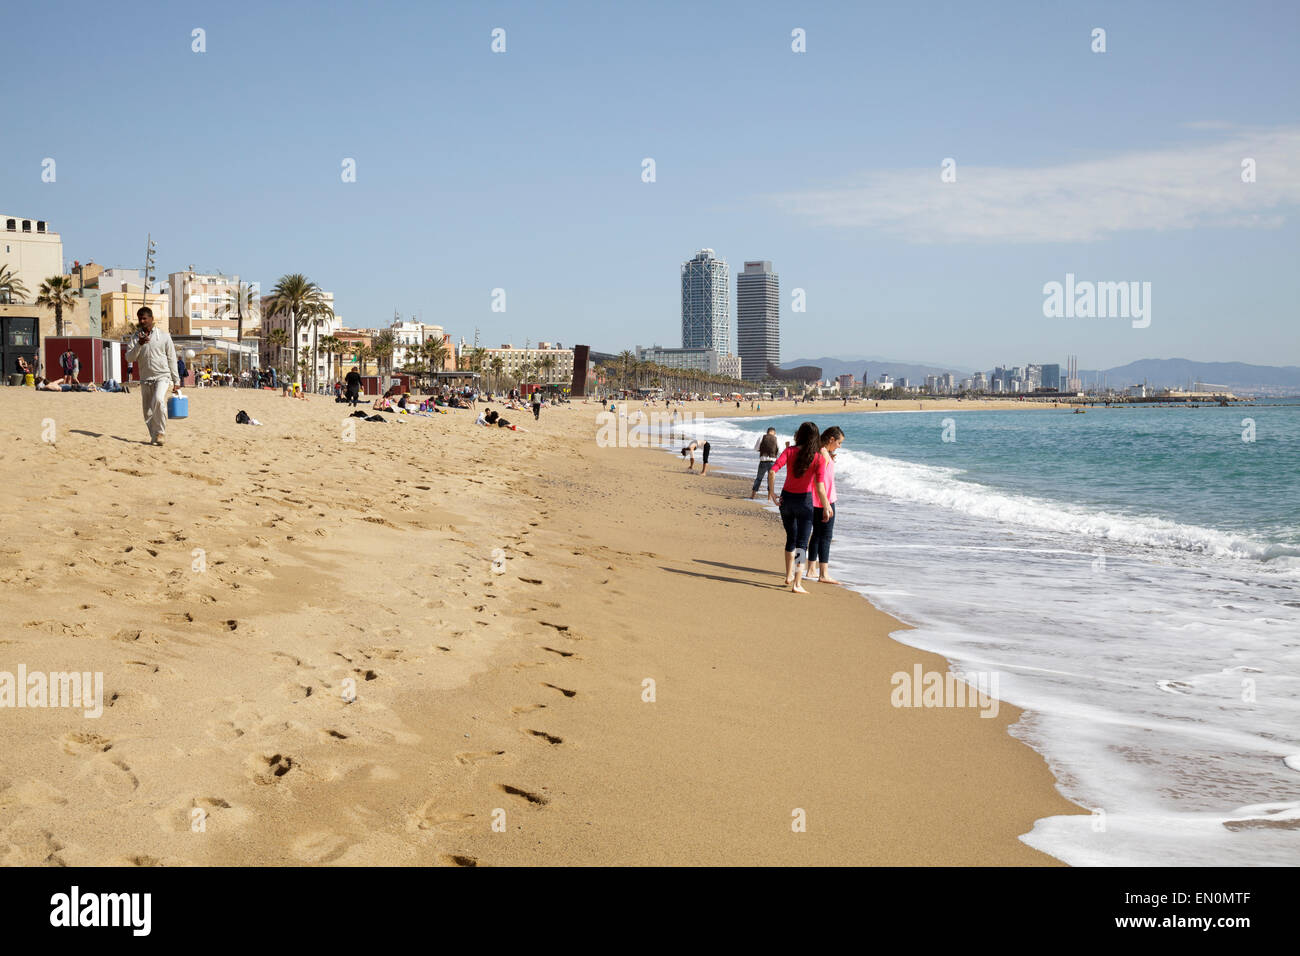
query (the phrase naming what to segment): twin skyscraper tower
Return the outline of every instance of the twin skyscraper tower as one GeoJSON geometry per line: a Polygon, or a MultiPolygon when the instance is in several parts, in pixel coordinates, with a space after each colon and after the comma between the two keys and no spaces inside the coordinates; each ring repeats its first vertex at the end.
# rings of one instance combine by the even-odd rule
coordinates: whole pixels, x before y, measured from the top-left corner
{"type": "Polygon", "coordinates": [[[737,349],[732,353],[728,263],[706,247],[681,266],[682,349],[709,349],[721,356],[739,355],[742,377],[753,382],[769,378],[768,365],[778,366],[780,361],[779,315],[780,310],[779,279],[769,260],[747,261],[737,279],[737,349]]]}

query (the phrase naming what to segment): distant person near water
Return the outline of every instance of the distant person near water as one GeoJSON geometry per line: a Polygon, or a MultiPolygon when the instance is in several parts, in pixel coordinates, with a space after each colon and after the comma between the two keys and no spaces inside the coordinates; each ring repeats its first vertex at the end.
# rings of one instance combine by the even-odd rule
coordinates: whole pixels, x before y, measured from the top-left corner
{"type": "Polygon", "coordinates": [[[827,502],[823,512],[823,521],[833,516],[824,480],[825,460],[821,454],[820,433],[814,422],[803,422],[796,431],[794,447],[787,447],[778,457],[768,474],[768,498],[778,505],[786,533],[785,558],[786,582],[794,593],[808,593],[802,586],[808,543],[811,534],[814,510],[813,493],[815,489],[820,501],[827,502]],[[773,475],[789,464],[789,468],[779,500],[773,491],[773,475]]]}
{"type": "Polygon", "coordinates": [[[758,441],[755,446],[755,451],[759,453],[758,471],[752,487],[751,501],[756,497],[764,478],[768,474],[780,451],[775,428],[768,428],[767,432],[758,441]]]}
{"type": "Polygon", "coordinates": [[[146,305],[137,311],[139,328],[126,355],[127,360],[137,364],[138,368],[144,418],[151,437],[151,444],[163,445],[167,419],[166,406],[169,386],[180,396],[180,383],[178,375],[178,360],[173,342],[168,332],[155,328],[155,320],[151,309],[146,305]]]}
{"type": "Polygon", "coordinates": [[[825,494],[820,505],[815,500],[812,528],[808,549],[808,566],[809,580],[825,583],[840,584],[838,580],[831,577],[829,570],[829,555],[834,523],[834,506],[837,500],[834,479],[835,453],[843,443],[844,435],[840,427],[832,426],[822,433],[820,438],[821,448],[820,453],[825,465],[824,480],[825,494]]]}
{"type": "Polygon", "coordinates": [[[710,442],[706,441],[701,445],[698,441],[692,440],[689,445],[682,449],[681,453],[684,457],[688,457],[688,470],[693,471],[695,461],[694,454],[696,450],[700,450],[702,463],[701,476],[703,476],[707,473],[708,461],[711,448],[710,442]]]}

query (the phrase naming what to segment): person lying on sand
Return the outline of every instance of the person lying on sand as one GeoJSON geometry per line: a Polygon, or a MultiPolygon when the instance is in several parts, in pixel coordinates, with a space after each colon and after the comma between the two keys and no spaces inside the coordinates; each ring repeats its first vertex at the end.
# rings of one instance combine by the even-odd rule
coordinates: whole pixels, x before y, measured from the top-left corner
{"type": "Polygon", "coordinates": [[[489,411],[485,418],[486,425],[494,425],[498,427],[510,428],[515,431],[526,431],[516,425],[511,424],[508,420],[501,418],[496,411],[489,411]]]}

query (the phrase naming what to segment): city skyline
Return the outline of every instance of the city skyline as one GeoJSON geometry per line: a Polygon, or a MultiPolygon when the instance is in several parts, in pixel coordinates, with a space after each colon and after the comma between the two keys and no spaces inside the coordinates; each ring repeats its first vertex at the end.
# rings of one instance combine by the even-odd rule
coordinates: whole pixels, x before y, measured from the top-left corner
{"type": "MultiPolygon", "coordinates": [[[[46,124],[35,110],[18,110],[0,156],[5,212],[52,222],[72,259],[137,268],[147,233],[157,241],[161,275],[198,262],[270,284],[296,270],[336,292],[340,310],[359,325],[379,325],[395,308],[456,329],[479,327],[506,341],[539,335],[608,349],[645,340],[672,341],[676,294],[661,279],[696,241],[729,252],[756,250],[782,266],[782,355],[884,353],[989,368],[1011,353],[1088,355],[1098,367],[1158,356],[1300,365],[1293,299],[1285,282],[1300,248],[1297,83],[1300,67],[1290,54],[1300,12],[1286,5],[1250,3],[1229,19],[1204,2],[1180,6],[1178,15],[1101,3],[1082,13],[1023,4],[992,11],[745,8],[631,8],[613,22],[579,6],[430,11],[411,4],[316,19],[297,6],[266,8],[238,3],[197,13],[154,3],[61,39],[64,54],[53,64],[32,44],[11,51],[11,86],[16,102],[93,103],[139,115],[122,136],[85,135],[84,124],[46,124]],[[1149,328],[1103,318],[1045,318],[1042,287],[1070,273],[1092,282],[1150,282],[1155,307],[1149,328]],[[247,119],[248,135],[213,148],[175,126],[213,113],[247,119]],[[576,290],[570,259],[594,239],[608,258],[637,267],[593,271],[576,290]],[[682,110],[705,76],[717,101],[745,104],[744,110],[682,110]],[[320,53],[319,67],[283,55],[278,37],[320,53]],[[1090,49],[1096,27],[1108,31],[1105,53],[1090,49]],[[281,106],[293,109],[292,130],[271,118],[281,106]],[[494,28],[506,30],[506,52],[491,52],[494,28]],[[508,311],[491,311],[496,288],[508,292],[508,311]],[[807,312],[791,313],[793,290],[805,291],[807,312]],[[793,29],[806,31],[806,53],[791,50],[793,29]],[[758,103],[772,122],[750,122],[758,103]],[[177,150],[153,145],[179,136],[177,150]],[[148,55],[120,58],[123,46],[148,55]]],[[[14,35],[38,35],[47,12],[23,7],[9,14],[14,35]]],[[[97,7],[66,4],[69,21],[97,7]]]]}

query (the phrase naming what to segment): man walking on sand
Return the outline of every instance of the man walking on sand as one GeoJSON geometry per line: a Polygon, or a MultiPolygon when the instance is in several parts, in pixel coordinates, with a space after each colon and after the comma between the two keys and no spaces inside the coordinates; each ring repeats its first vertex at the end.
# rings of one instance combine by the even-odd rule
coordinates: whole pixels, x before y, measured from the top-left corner
{"type": "Polygon", "coordinates": [[[166,425],[166,404],[169,386],[174,388],[176,395],[180,394],[177,357],[172,339],[166,331],[156,328],[153,313],[147,305],[137,311],[139,329],[126,354],[127,361],[137,363],[144,418],[151,437],[151,444],[163,445],[166,425]]]}

